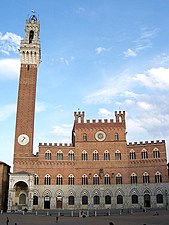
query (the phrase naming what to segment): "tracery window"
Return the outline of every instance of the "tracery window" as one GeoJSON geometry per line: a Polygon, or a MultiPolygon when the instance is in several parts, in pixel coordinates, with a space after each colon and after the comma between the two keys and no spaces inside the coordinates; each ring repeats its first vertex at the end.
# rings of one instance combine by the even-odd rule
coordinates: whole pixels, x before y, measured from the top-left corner
{"type": "Polygon", "coordinates": [[[142,159],[148,159],[148,153],[146,149],[144,149],[141,151],[141,155],[142,159]]]}
{"type": "Polygon", "coordinates": [[[111,196],[110,195],[106,195],[105,198],[105,204],[111,204],[111,196]]]}
{"type": "Polygon", "coordinates": [[[37,174],[35,174],[34,179],[34,184],[37,185],[39,184],[39,178],[37,174]]]}
{"type": "Polygon", "coordinates": [[[74,161],[74,153],[71,149],[68,154],[68,160],[70,161],[74,161]]]}
{"type": "Polygon", "coordinates": [[[104,177],[104,184],[109,185],[111,183],[110,180],[110,175],[108,174],[107,173],[104,177]]]}
{"type": "Polygon", "coordinates": [[[93,160],[95,161],[99,160],[99,155],[97,150],[96,149],[93,153],[93,160]]]}
{"type": "Polygon", "coordinates": [[[146,172],[144,172],[143,175],[143,183],[149,183],[150,182],[149,178],[149,174],[146,172]]]}
{"type": "Polygon", "coordinates": [[[96,173],[93,177],[93,185],[99,185],[99,177],[96,173]]]}
{"type": "Polygon", "coordinates": [[[82,185],[88,185],[88,178],[86,174],[85,173],[82,177],[82,185]]]}
{"type": "Polygon", "coordinates": [[[60,150],[59,150],[56,155],[56,159],[59,160],[63,160],[63,152],[60,150]]]}
{"type": "Polygon", "coordinates": [[[68,185],[74,185],[74,178],[73,174],[70,174],[68,178],[68,185]]]}
{"type": "Polygon", "coordinates": [[[121,152],[118,150],[116,150],[115,155],[115,160],[121,160],[121,152]]]}
{"type": "Polygon", "coordinates": [[[104,160],[110,160],[110,154],[108,150],[105,150],[104,155],[104,160]]]}
{"type": "Polygon", "coordinates": [[[46,185],[50,185],[51,183],[51,179],[49,174],[48,173],[45,177],[44,185],[45,184],[46,185]]]}
{"type": "Polygon", "coordinates": [[[132,149],[130,152],[130,160],[135,160],[136,158],[136,154],[134,150],[132,149]]]}
{"type": "Polygon", "coordinates": [[[63,183],[63,178],[61,174],[58,174],[56,178],[56,185],[62,185],[63,183]]]}
{"type": "Polygon", "coordinates": [[[84,150],[83,149],[82,155],[82,159],[83,161],[87,161],[88,159],[88,155],[86,151],[84,150]]]}
{"type": "Polygon", "coordinates": [[[45,160],[51,160],[51,151],[49,150],[48,149],[45,153],[45,160]]]}
{"type": "Polygon", "coordinates": [[[162,176],[160,172],[156,172],[155,177],[155,183],[162,183],[162,176]]]}
{"type": "Polygon", "coordinates": [[[116,184],[122,184],[122,176],[119,172],[116,176],[116,184]]]}
{"type": "Polygon", "coordinates": [[[153,157],[156,158],[160,158],[160,152],[156,147],[153,151],[153,157]]]}
{"type": "Polygon", "coordinates": [[[132,173],[131,176],[131,184],[137,184],[137,175],[134,173],[132,173]]]}

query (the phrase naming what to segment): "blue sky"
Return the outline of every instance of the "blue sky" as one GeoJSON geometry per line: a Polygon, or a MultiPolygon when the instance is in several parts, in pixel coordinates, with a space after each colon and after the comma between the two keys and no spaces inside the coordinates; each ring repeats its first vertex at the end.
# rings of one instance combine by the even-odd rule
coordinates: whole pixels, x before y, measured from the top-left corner
{"type": "Polygon", "coordinates": [[[38,77],[36,105],[35,136],[34,153],[38,150],[38,142],[46,142],[71,143],[71,131],[74,118],[73,111],[85,111],[85,119],[91,119],[114,118],[114,111],[123,110],[127,111],[127,142],[139,141],[166,140],[167,144],[167,154],[169,154],[169,106],[168,102],[169,96],[169,29],[168,22],[169,0],[84,0],[53,0],[47,1],[33,0],[1,0],[0,5],[1,10],[0,19],[0,132],[0,160],[12,166],[15,123],[19,70],[19,55],[18,51],[20,40],[24,38],[25,21],[31,14],[31,10],[35,10],[39,15],[41,26],[40,37],[41,41],[42,61],[39,68],[38,77]]]}

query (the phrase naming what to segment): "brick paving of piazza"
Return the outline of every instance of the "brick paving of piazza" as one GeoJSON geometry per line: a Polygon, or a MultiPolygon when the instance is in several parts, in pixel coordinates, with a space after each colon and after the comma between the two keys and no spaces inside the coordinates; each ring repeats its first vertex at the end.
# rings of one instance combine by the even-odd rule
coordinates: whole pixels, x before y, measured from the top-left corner
{"type": "Polygon", "coordinates": [[[41,215],[25,214],[26,215],[20,214],[4,213],[0,215],[0,225],[6,225],[6,219],[8,216],[9,220],[9,225],[15,225],[16,222],[17,224],[18,225],[52,225],[56,224],[61,225],[109,225],[111,221],[112,222],[116,225],[145,225],[143,224],[150,225],[168,225],[169,223],[169,211],[161,211],[160,210],[159,215],[154,215],[153,216],[154,212],[150,212],[144,213],[142,212],[138,213],[117,215],[106,216],[88,217],[84,218],[78,217],[65,217],[63,216],[59,217],[59,220],[57,224],[56,221],[56,217],[53,215],[49,216],[45,215],[41,215]]]}

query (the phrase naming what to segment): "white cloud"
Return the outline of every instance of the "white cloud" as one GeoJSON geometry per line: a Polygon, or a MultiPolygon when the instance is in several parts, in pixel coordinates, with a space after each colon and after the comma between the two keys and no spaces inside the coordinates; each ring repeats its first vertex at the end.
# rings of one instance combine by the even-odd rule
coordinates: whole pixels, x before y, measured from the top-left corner
{"type": "Polygon", "coordinates": [[[54,124],[53,129],[51,133],[56,134],[56,138],[55,138],[58,142],[63,143],[69,143],[70,141],[70,136],[72,128],[72,124],[63,124],[61,125],[55,125],[54,124]]]}
{"type": "Polygon", "coordinates": [[[102,47],[97,47],[95,50],[97,54],[101,54],[102,52],[106,51],[106,48],[102,47]]]}
{"type": "MultiPolygon", "coordinates": [[[[68,58],[61,57],[58,59],[56,59],[56,62],[62,63],[67,65],[68,66],[69,66],[71,62],[75,59],[74,56],[72,56],[68,58]]],[[[53,59],[52,61],[54,61],[53,59]]]]}
{"type": "Polygon", "coordinates": [[[147,111],[152,110],[153,110],[153,106],[147,102],[137,102],[138,107],[142,109],[147,111]]]}
{"type": "Polygon", "coordinates": [[[108,119],[113,118],[114,114],[114,111],[113,113],[105,108],[99,108],[98,114],[101,118],[105,118],[108,119]]]}
{"type": "Polygon", "coordinates": [[[16,104],[7,104],[9,105],[0,106],[0,121],[4,121],[10,117],[12,115],[16,113],[16,104]]]}
{"type": "Polygon", "coordinates": [[[22,38],[14,33],[8,32],[7,32],[3,34],[0,31],[0,51],[1,53],[9,55],[9,54],[13,52],[14,53],[18,53],[18,50],[21,39],[22,38]]]}
{"type": "Polygon", "coordinates": [[[1,59],[0,62],[0,79],[4,79],[2,80],[9,79],[14,79],[18,78],[19,75],[20,61],[19,59],[11,59],[7,58],[9,59],[1,59]]]}
{"type": "Polygon", "coordinates": [[[127,59],[127,57],[136,57],[137,55],[138,54],[131,49],[128,49],[125,53],[124,51],[124,55],[127,59]]]}
{"type": "Polygon", "coordinates": [[[169,88],[169,68],[166,68],[160,67],[158,68],[152,68],[148,70],[145,74],[137,74],[134,79],[139,82],[141,82],[141,84],[147,87],[154,89],[168,90],[169,88]]]}

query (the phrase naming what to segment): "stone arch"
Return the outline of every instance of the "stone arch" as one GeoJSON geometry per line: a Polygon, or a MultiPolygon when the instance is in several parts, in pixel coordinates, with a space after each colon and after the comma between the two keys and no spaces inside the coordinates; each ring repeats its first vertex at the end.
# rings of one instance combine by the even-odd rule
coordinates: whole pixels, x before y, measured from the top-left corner
{"type": "Polygon", "coordinates": [[[55,197],[59,196],[64,197],[64,192],[60,189],[58,189],[55,193],[55,197]]]}
{"type": "Polygon", "coordinates": [[[130,196],[134,194],[138,195],[139,196],[140,195],[139,191],[135,188],[131,189],[129,194],[130,196]]]}
{"type": "Polygon", "coordinates": [[[117,189],[115,193],[116,198],[119,194],[120,195],[124,196],[124,194],[123,190],[119,189],[117,189]]]}
{"type": "Polygon", "coordinates": [[[103,192],[103,197],[107,196],[105,195],[110,195],[112,198],[113,195],[111,190],[107,189],[103,192]]]}
{"type": "Polygon", "coordinates": [[[81,191],[80,196],[81,197],[84,195],[88,196],[89,198],[90,196],[89,192],[85,189],[81,191]]]}
{"type": "Polygon", "coordinates": [[[98,195],[100,198],[101,196],[101,194],[99,190],[97,189],[96,189],[92,191],[91,197],[95,197],[93,196],[98,195]]]}
{"type": "Polygon", "coordinates": [[[52,194],[50,190],[48,189],[47,189],[43,192],[42,196],[44,197],[47,196],[52,197],[52,194]]]}

